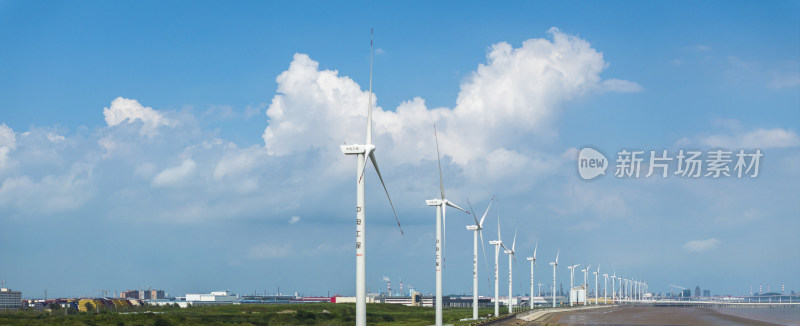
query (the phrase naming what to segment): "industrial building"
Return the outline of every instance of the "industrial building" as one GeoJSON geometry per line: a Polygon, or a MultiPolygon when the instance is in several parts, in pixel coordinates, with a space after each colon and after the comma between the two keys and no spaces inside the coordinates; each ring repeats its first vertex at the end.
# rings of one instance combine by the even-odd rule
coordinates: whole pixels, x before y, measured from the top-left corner
{"type": "Polygon", "coordinates": [[[214,291],[208,294],[186,294],[185,301],[189,302],[198,303],[231,303],[238,302],[239,300],[238,296],[227,291],[214,291]]]}
{"type": "Polygon", "coordinates": [[[19,291],[12,291],[11,289],[3,287],[4,288],[0,288],[0,310],[19,309],[22,307],[21,292],[19,291]]]}
{"type": "Polygon", "coordinates": [[[147,290],[132,290],[124,291],[120,293],[120,298],[127,299],[154,300],[165,299],[165,292],[162,290],[157,290],[149,289],[147,290]]]}

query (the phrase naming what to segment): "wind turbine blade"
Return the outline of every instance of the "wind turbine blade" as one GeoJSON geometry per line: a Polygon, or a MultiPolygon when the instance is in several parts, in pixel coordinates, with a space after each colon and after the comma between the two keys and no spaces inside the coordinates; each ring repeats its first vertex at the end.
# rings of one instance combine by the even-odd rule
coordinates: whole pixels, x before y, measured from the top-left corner
{"type": "Polygon", "coordinates": [[[538,241],[537,241],[533,255],[533,259],[535,262],[536,258],[536,255],[538,247],[538,241]]]}
{"type": "Polygon", "coordinates": [[[479,229],[481,225],[479,221],[478,221],[470,202],[468,198],[467,199],[468,205],[470,209],[471,214],[473,217],[476,223],[475,225],[478,226],[479,229]]]}
{"type": "Polygon", "coordinates": [[[471,214],[468,211],[460,207],[453,203],[448,200],[445,200],[445,204],[448,206],[455,208],[464,212],[468,214],[471,214]]]}
{"type": "Polygon", "coordinates": [[[442,244],[442,250],[443,266],[443,270],[446,266],[446,257],[445,253],[446,235],[446,205],[442,205],[441,207],[442,211],[442,217],[443,223],[442,227],[443,231],[442,244]]]}
{"type": "MultiPolygon", "coordinates": [[[[494,201],[494,195],[490,201],[490,203],[482,217],[480,221],[477,225],[481,228],[482,228],[482,226],[486,217],[491,206],[493,201],[494,201]]],[[[477,219],[476,220],[477,222],[477,219]]]]}
{"type": "Polygon", "coordinates": [[[501,239],[501,235],[500,230],[501,230],[500,225],[500,216],[499,201],[499,197],[498,200],[498,210],[497,208],[498,216],[498,220],[497,218],[498,224],[498,241],[502,240],[501,239]]]}
{"type": "Polygon", "coordinates": [[[560,247],[557,252],[557,255],[555,261],[556,265],[558,264],[558,260],[560,252],[560,247]]]}
{"type": "Polygon", "coordinates": [[[440,182],[440,188],[442,201],[446,198],[443,183],[443,178],[441,165],[441,161],[439,148],[438,141],[438,137],[435,126],[435,122],[434,125],[434,129],[436,142],[437,156],[439,170],[440,182]]]}
{"type": "Polygon", "coordinates": [[[388,189],[387,189],[381,174],[375,157],[374,152],[372,152],[369,156],[372,162],[378,176],[384,189],[391,206],[399,229],[400,229],[401,235],[404,235],[404,233],[398,217],[394,206],[389,194],[388,189]]]}
{"type": "MultiPolygon", "coordinates": [[[[366,161],[365,162],[364,167],[363,165],[360,175],[359,173],[359,178],[358,182],[360,183],[361,182],[365,172],[366,166],[367,166],[366,161]]],[[[368,147],[365,152],[365,157],[371,157],[373,150],[371,147],[368,147]]]]}
{"type": "Polygon", "coordinates": [[[371,29],[370,54],[370,69],[369,92],[368,103],[367,126],[367,135],[366,144],[371,144],[372,140],[372,84],[373,62],[373,29],[371,29]]]}
{"type": "Polygon", "coordinates": [[[516,242],[517,229],[515,229],[515,233],[512,244],[512,250],[511,248],[512,254],[515,250],[515,240],[516,242]]]}
{"type": "Polygon", "coordinates": [[[487,283],[491,284],[490,281],[489,271],[488,266],[488,262],[485,251],[485,246],[482,234],[482,229],[478,229],[480,237],[483,253],[483,255],[485,263],[487,279],[487,283]]]}

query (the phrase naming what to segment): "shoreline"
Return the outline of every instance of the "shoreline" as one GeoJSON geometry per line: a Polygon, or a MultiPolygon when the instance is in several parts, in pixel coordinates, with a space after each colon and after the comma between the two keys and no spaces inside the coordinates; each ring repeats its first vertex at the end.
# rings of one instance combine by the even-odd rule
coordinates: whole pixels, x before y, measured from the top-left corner
{"type": "Polygon", "coordinates": [[[651,307],[623,306],[611,306],[583,307],[577,308],[545,309],[520,316],[513,325],[582,325],[586,324],[615,325],[623,324],[630,325],[742,325],[747,326],[754,325],[783,325],[783,324],[749,318],[734,314],[729,314],[713,309],[703,308],[651,307]]]}

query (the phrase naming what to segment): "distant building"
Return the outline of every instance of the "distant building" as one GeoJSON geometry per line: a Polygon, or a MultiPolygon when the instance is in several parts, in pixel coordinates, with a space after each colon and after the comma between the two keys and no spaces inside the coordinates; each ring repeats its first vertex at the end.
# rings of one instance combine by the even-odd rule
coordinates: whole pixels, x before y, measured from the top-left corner
{"type": "Polygon", "coordinates": [[[7,288],[0,288],[0,310],[19,309],[22,307],[21,292],[19,291],[13,291],[7,288]]]}
{"type": "Polygon", "coordinates": [[[571,289],[570,294],[570,304],[585,305],[586,303],[586,290],[583,285],[581,285],[571,289]]]}
{"type": "Polygon", "coordinates": [[[703,297],[711,297],[710,290],[703,290],[703,297]]]}
{"type": "Polygon", "coordinates": [[[238,296],[227,291],[215,291],[208,294],[186,294],[185,299],[188,302],[198,302],[221,303],[229,303],[238,302],[238,296]]]}
{"type": "Polygon", "coordinates": [[[691,290],[689,289],[684,289],[682,292],[682,297],[686,298],[691,297],[691,290]]]}
{"type": "Polygon", "coordinates": [[[695,297],[700,297],[701,295],[701,290],[698,285],[695,290],[695,297]]]}
{"type": "Polygon", "coordinates": [[[149,289],[147,290],[132,290],[124,291],[120,293],[120,297],[126,299],[154,300],[165,299],[165,292],[162,290],[157,290],[149,289]]]}

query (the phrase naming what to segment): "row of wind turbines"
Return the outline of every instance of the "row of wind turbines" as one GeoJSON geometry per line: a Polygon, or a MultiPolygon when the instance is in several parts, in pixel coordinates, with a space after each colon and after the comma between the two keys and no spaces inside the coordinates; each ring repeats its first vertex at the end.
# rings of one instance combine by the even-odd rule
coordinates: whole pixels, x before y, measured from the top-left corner
{"type": "MultiPolygon", "coordinates": [[[[372,142],[372,83],[373,43],[371,38],[370,45],[370,63],[369,94],[367,110],[366,141],[364,145],[341,145],[341,151],[346,155],[355,155],[357,159],[356,174],[356,311],[356,326],[366,326],[366,246],[365,181],[364,174],[368,158],[372,163],[384,189],[401,233],[403,233],[396,211],[378,166],[375,154],[376,147],[372,142]]],[[[434,125],[440,181],[440,198],[426,200],[427,205],[436,207],[435,277],[436,281],[435,299],[436,305],[435,310],[436,326],[442,325],[442,271],[444,267],[444,239],[447,234],[442,232],[446,225],[446,207],[449,206],[470,215],[470,211],[465,210],[446,198],[437,136],[434,125]]],[[[489,242],[495,246],[495,293],[494,316],[499,315],[499,277],[498,273],[499,255],[501,246],[509,258],[509,302],[508,309],[511,314],[513,307],[512,297],[513,262],[516,260],[515,255],[516,231],[510,247],[503,243],[500,232],[500,214],[498,209],[498,238],[489,242]]],[[[485,249],[482,232],[485,220],[494,199],[493,197],[483,215],[479,221],[473,210],[474,225],[467,226],[467,230],[474,231],[473,260],[473,319],[478,319],[478,240],[480,236],[486,262],[485,249]]],[[[612,275],[612,290],[615,289],[614,280],[620,280],[620,290],[625,289],[626,298],[632,297],[636,292],[640,297],[642,285],[646,289],[646,283],[624,279],[626,287],[622,287],[622,279],[612,275]],[[633,291],[635,285],[639,290],[633,291]]],[[[531,296],[530,305],[533,309],[534,272],[538,243],[533,252],[533,256],[527,258],[531,263],[531,296]]],[[[558,265],[559,250],[554,261],[549,264],[553,266],[553,306],[556,307],[556,277],[558,265]]],[[[571,277],[570,288],[573,288],[574,269],[580,265],[569,266],[571,277]]],[[[584,282],[589,269],[588,265],[584,272],[584,282]]],[[[612,298],[621,292],[613,291],[612,298]]],[[[598,269],[594,274],[597,282],[598,269]]],[[[603,274],[607,282],[608,274],[603,274]]],[[[597,303],[597,295],[594,302],[597,303]]]]}

